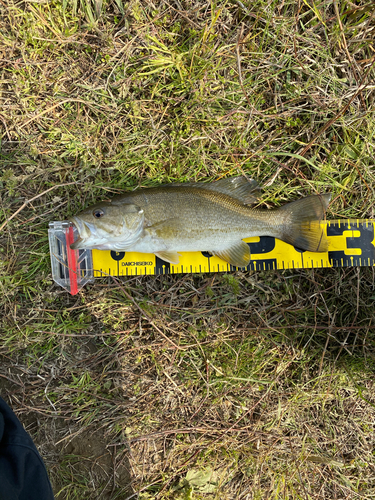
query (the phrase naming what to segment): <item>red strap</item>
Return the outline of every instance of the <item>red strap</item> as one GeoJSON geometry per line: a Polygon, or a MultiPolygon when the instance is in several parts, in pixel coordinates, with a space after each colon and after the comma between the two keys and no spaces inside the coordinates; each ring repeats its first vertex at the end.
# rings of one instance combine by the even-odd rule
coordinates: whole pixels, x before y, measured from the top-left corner
{"type": "Polygon", "coordinates": [[[69,226],[68,232],[66,236],[67,250],[67,256],[69,273],[70,285],[70,291],[71,295],[76,295],[78,292],[77,268],[76,255],[77,250],[73,250],[69,247],[74,241],[73,226],[69,226]]]}

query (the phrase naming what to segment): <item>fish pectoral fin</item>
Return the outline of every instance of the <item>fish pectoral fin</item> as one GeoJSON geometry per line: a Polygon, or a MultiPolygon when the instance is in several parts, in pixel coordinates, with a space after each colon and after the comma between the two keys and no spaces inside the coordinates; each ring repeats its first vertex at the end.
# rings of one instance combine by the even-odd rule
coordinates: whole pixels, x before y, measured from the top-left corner
{"type": "Polygon", "coordinates": [[[178,217],[173,217],[166,219],[148,226],[147,225],[147,230],[157,232],[165,230],[179,229],[184,228],[184,220],[178,217]]]}
{"type": "Polygon", "coordinates": [[[212,254],[215,255],[233,266],[238,267],[248,267],[251,257],[249,245],[242,241],[237,243],[226,249],[218,251],[211,251],[212,254]]]}
{"type": "Polygon", "coordinates": [[[161,251],[154,254],[161,259],[169,263],[177,265],[179,262],[180,254],[176,253],[178,252],[170,251],[161,251]]]}
{"type": "Polygon", "coordinates": [[[186,226],[186,222],[182,219],[177,217],[173,217],[146,227],[146,232],[154,238],[167,242],[173,240],[181,234],[185,232],[186,226]]]}

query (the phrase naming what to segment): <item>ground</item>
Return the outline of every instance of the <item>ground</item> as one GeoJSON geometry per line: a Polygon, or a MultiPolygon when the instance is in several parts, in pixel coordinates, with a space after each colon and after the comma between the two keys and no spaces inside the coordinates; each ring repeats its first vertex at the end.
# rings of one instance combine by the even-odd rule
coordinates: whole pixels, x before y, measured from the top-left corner
{"type": "Polygon", "coordinates": [[[311,193],[333,193],[327,218],[374,218],[374,135],[375,19],[371,3],[342,1],[240,2],[83,0],[0,2],[0,118],[1,128],[0,181],[0,393],[8,401],[36,443],[45,462],[58,500],[103,499],[343,499],[372,498],[375,494],[375,394],[374,269],[358,268],[244,272],[98,279],[74,297],[52,283],[47,231],[50,220],[65,220],[95,201],[132,189],[171,182],[206,181],[243,174],[257,179],[263,187],[261,208],[274,208],[311,193]]]}

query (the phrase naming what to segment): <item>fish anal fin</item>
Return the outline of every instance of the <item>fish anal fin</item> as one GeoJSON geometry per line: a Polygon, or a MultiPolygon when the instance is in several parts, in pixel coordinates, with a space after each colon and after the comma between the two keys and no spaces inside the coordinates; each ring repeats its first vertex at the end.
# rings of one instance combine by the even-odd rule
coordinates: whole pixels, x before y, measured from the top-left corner
{"type": "Polygon", "coordinates": [[[164,261],[177,265],[179,262],[180,254],[174,251],[162,251],[155,253],[156,256],[164,261]]]}
{"type": "Polygon", "coordinates": [[[248,267],[251,257],[249,245],[242,241],[241,241],[223,250],[210,252],[233,266],[238,267],[248,267]]]}

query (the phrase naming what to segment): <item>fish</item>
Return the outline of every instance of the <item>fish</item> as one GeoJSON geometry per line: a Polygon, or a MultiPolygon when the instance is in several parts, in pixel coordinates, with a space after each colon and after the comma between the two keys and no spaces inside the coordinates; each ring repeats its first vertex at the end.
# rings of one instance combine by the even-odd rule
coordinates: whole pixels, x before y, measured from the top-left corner
{"type": "Polygon", "coordinates": [[[243,239],[256,236],[271,236],[290,244],[299,249],[315,252],[326,252],[328,248],[328,240],[319,222],[324,218],[331,196],[327,194],[309,196],[286,204],[276,209],[264,209],[251,207],[260,199],[261,191],[258,181],[239,176],[208,183],[201,182],[163,185],[152,188],[141,188],[93,205],[70,219],[77,228],[79,235],[78,239],[71,245],[72,249],[92,249],[152,253],[161,259],[175,265],[179,263],[180,252],[208,252],[236,267],[248,267],[251,258],[250,247],[243,239]]]}

